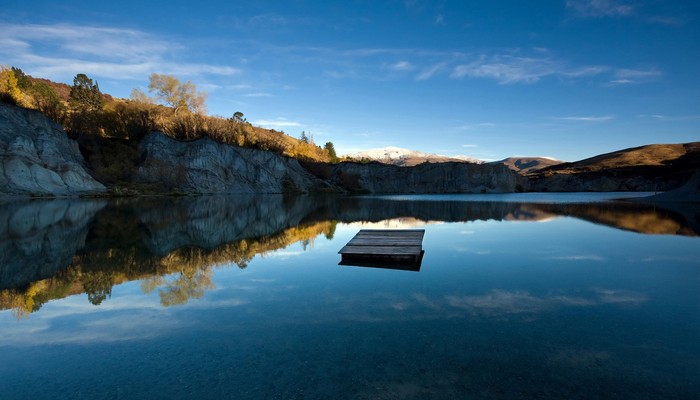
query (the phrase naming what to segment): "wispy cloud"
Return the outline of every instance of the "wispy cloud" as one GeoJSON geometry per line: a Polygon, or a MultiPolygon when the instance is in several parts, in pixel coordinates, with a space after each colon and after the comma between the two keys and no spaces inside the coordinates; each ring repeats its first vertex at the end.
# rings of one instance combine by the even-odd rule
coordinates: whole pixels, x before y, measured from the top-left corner
{"type": "Polygon", "coordinates": [[[183,53],[187,48],[182,44],[164,40],[141,30],[94,26],[80,26],[68,24],[0,24],[1,41],[0,56],[7,62],[21,67],[30,73],[53,79],[64,80],[80,72],[97,77],[113,79],[143,79],[152,72],[162,72],[182,76],[205,75],[233,75],[241,72],[236,68],[195,62],[177,61],[170,55],[183,53]]]}
{"type": "Polygon", "coordinates": [[[410,62],[406,61],[400,61],[390,66],[391,69],[397,71],[407,71],[412,69],[413,68],[410,62]]]}
{"type": "Polygon", "coordinates": [[[663,76],[663,72],[655,68],[641,69],[634,69],[622,68],[614,70],[612,75],[613,79],[608,82],[606,86],[611,86],[628,85],[644,83],[652,81],[658,77],[663,76]]]}
{"type": "Polygon", "coordinates": [[[595,122],[603,122],[608,121],[614,119],[614,117],[612,116],[568,116],[566,117],[556,117],[555,119],[561,120],[572,121],[595,122]]]}
{"type": "Polygon", "coordinates": [[[272,94],[264,92],[256,92],[254,93],[249,93],[242,95],[245,97],[253,98],[270,97],[275,97],[272,94]]]}
{"type": "Polygon", "coordinates": [[[426,80],[430,78],[437,73],[445,68],[446,64],[445,62],[441,62],[436,64],[435,64],[428,67],[422,70],[416,77],[417,80],[421,81],[426,80]]]}
{"type": "Polygon", "coordinates": [[[299,127],[303,125],[298,122],[289,120],[284,118],[279,118],[272,120],[268,120],[264,119],[251,122],[252,124],[267,128],[276,129],[295,127],[299,127]]]}
{"type": "Polygon", "coordinates": [[[462,78],[466,77],[479,78],[488,78],[493,79],[502,84],[517,83],[528,83],[535,82],[546,76],[556,74],[557,68],[552,60],[545,58],[537,58],[519,57],[507,55],[499,55],[487,56],[483,55],[474,61],[467,64],[463,64],[455,66],[451,75],[454,78],[462,78]]]}
{"type": "Polygon", "coordinates": [[[615,0],[566,0],[566,7],[574,11],[577,16],[587,18],[611,17],[622,16],[629,16],[635,13],[635,7],[631,5],[615,0]]]}

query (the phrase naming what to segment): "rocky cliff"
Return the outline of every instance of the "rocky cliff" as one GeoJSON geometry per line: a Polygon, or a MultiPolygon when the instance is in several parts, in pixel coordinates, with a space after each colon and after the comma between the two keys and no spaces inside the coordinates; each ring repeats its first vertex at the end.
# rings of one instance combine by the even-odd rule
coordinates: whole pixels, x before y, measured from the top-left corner
{"type": "Polygon", "coordinates": [[[305,170],[296,159],[286,158],[267,151],[235,147],[217,142],[208,138],[185,142],[173,140],[160,133],[151,133],[143,139],[138,148],[143,154],[143,163],[138,167],[135,178],[136,183],[156,184],[164,190],[191,193],[247,194],[264,193],[308,192],[328,189],[329,185],[315,177],[305,170]]]}
{"type": "Polygon", "coordinates": [[[360,164],[356,163],[344,163],[335,165],[331,168],[328,178],[330,182],[351,191],[374,193],[494,193],[515,192],[516,180],[516,173],[512,171],[503,165],[491,165],[447,162],[449,163],[426,163],[411,167],[401,167],[377,163],[360,164]]]}
{"type": "Polygon", "coordinates": [[[107,189],[90,176],[83,166],[84,161],[76,143],[68,138],[62,128],[39,112],[5,104],[0,103],[0,196],[68,196],[101,193],[107,189]]]}

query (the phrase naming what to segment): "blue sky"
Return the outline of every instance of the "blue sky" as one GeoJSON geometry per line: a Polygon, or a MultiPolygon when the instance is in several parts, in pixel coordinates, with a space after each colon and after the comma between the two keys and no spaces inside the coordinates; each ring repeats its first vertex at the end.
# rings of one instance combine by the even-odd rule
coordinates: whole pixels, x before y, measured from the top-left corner
{"type": "Polygon", "coordinates": [[[652,143],[700,141],[700,3],[695,1],[639,0],[439,1],[237,1],[215,2],[145,1],[4,1],[0,14],[0,64],[17,66],[32,75],[68,83],[80,72],[97,80],[103,92],[127,98],[134,87],[145,89],[152,72],[171,74],[194,83],[208,94],[208,113],[228,117],[240,110],[251,123],[277,129],[298,137],[302,131],[310,132],[319,145],[332,140],[339,154],[380,147],[395,146],[447,155],[463,155],[492,160],[514,155],[547,156],[572,161],[615,150],[652,143]]]}

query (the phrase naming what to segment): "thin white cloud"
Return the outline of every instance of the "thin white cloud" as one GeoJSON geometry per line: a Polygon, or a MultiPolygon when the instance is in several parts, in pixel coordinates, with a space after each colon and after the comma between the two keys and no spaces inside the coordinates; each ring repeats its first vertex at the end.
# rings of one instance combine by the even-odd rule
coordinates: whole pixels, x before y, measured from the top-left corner
{"type": "Polygon", "coordinates": [[[241,72],[234,67],[198,63],[180,62],[172,59],[173,54],[181,54],[186,48],[181,44],[164,40],[140,30],[93,26],[80,26],[68,24],[0,24],[0,57],[8,63],[19,66],[31,74],[57,80],[66,80],[78,73],[85,73],[95,77],[113,79],[145,79],[151,72],[158,72],[172,74],[179,76],[212,75],[233,75],[241,72]]]}
{"type": "Polygon", "coordinates": [[[611,17],[628,16],[634,14],[635,10],[634,6],[615,0],[566,0],[566,7],[574,11],[577,16],[587,18],[611,17]]]}
{"type": "Polygon", "coordinates": [[[478,78],[486,78],[493,79],[502,84],[521,83],[530,83],[535,82],[547,76],[559,74],[561,67],[554,61],[548,58],[540,58],[520,57],[508,55],[483,55],[471,63],[454,66],[451,77],[460,79],[465,77],[478,78]]]}
{"type": "Polygon", "coordinates": [[[474,148],[479,147],[475,144],[462,144],[461,147],[466,148],[474,148]]]}
{"type": "Polygon", "coordinates": [[[426,80],[430,78],[434,75],[439,72],[445,68],[446,64],[445,62],[441,62],[433,65],[423,70],[422,71],[422,72],[417,75],[416,80],[421,81],[426,80]]]}
{"type": "Polygon", "coordinates": [[[256,92],[254,93],[249,93],[242,96],[252,98],[267,97],[275,97],[272,94],[264,92],[256,92]]]}
{"type": "Polygon", "coordinates": [[[561,117],[555,118],[561,120],[573,121],[594,122],[601,122],[608,121],[614,119],[614,117],[612,116],[569,116],[565,117],[561,117]]]}
{"type": "Polygon", "coordinates": [[[638,84],[652,81],[656,78],[663,76],[663,72],[655,68],[645,69],[632,69],[623,68],[619,69],[616,69],[613,74],[614,79],[610,80],[606,86],[614,86],[638,84]]]}
{"type": "Polygon", "coordinates": [[[294,127],[299,127],[303,125],[298,122],[288,120],[284,118],[278,118],[274,120],[267,120],[265,119],[254,121],[253,124],[267,128],[276,129],[294,127]]]}
{"type": "Polygon", "coordinates": [[[615,76],[621,78],[628,78],[632,79],[637,78],[642,78],[657,77],[662,75],[662,72],[656,69],[647,69],[643,70],[635,69],[619,69],[615,71],[615,76]]]}
{"type": "Polygon", "coordinates": [[[389,67],[393,70],[398,71],[405,71],[410,70],[413,68],[410,62],[406,61],[400,61],[390,66],[392,67],[389,67]]]}
{"type": "Polygon", "coordinates": [[[617,86],[634,84],[636,83],[635,81],[628,79],[616,79],[608,82],[607,85],[608,86],[612,87],[613,86],[617,86]]]}

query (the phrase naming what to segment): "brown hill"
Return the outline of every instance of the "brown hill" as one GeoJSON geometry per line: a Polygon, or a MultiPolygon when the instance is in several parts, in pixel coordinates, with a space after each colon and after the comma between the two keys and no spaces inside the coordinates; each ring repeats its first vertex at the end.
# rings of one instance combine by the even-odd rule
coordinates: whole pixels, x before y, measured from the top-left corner
{"type": "Polygon", "coordinates": [[[491,162],[495,164],[503,164],[512,170],[522,174],[525,174],[533,171],[563,163],[563,161],[542,157],[510,157],[499,161],[491,162]]]}
{"type": "Polygon", "coordinates": [[[526,188],[531,191],[665,191],[675,189],[686,183],[694,173],[700,169],[700,141],[681,144],[655,144],[626,149],[600,155],[579,161],[563,163],[538,170],[526,174],[527,183],[526,188]]]}
{"type": "Polygon", "coordinates": [[[654,144],[625,149],[600,155],[579,161],[563,163],[546,168],[542,172],[548,171],[562,173],[571,173],[590,172],[614,169],[634,167],[665,166],[696,166],[700,164],[700,141],[682,144],[654,144]]]}

